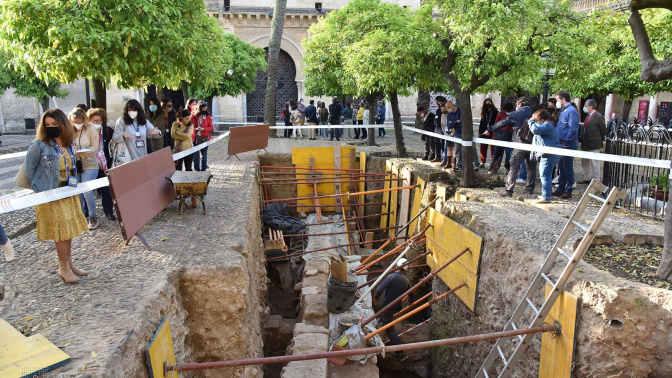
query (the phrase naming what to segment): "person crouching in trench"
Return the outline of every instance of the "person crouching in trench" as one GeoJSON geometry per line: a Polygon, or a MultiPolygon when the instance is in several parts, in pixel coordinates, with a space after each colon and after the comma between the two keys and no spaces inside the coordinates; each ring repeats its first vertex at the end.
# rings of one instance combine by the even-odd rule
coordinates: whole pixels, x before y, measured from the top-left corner
{"type": "MultiPolygon", "coordinates": [[[[393,302],[411,288],[410,281],[403,275],[406,268],[401,266],[408,261],[404,257],[397,262],[397,268],[395,271],[384,278],[377,288],[374,295],[374,300],[376,300],[382,295],[381,309],[385,307],[393,302]]],[[[403,301],[400,301],[383,313],[379,318],[378,322],[380,327],[382,327],[392,322],[394,314],[401,310],[403,301]]],[[[394,327],[394,325],[386,329],[386,333],[389,339],[389,345],[399,345],[402,343],[394,327]]],[[[403,351],[398,351],[392,353],[402,361],[406,360],[407,357],[403,351]]],[[[409,303],[413,301],[413,292],[408,295],[409,303]]]]}

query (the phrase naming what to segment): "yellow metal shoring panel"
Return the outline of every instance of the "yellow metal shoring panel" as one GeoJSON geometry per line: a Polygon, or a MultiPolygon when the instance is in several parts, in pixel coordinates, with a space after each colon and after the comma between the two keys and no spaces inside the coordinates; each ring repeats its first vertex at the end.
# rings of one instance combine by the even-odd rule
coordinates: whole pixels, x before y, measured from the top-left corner
{"type": "MultiPolygon", "coordinates": [[[[419,177],[417,179],[417,187],[415,188],[411,212],[410,216],[412,220],[419,212],[421,207],[422,198],[425,188],[425,181],[419,177]]],[[[416,234],[416,230],[418,219],[416,219],[409,225],[408,230],[408,235],[412,236],[416,234]]]]}
{"type": "Polygon", "coordinates": [[[70,361],[70,356],[68,355],[40,334],[36,334],[29,337],[25,337],[8,323],[0,318],[0,333],[2,336],[0,343],[0,377],[12,377],[35,376],[45,373],[70,361]]]}
{"type": "Polygon", "coordinates": [[[178,373],[174,371],[168,372],[168,375],[164,375],[164,361],[171,365],[176,365],[176,359],[174,353],[174,348],[168,320],[164,319],[155,332],[146,350],[145,356],[149,369],[149,374],[150,378],[161,378],[165,377],[174,378],[178,378],[178,373]]]}
{"type": "MultiPolygon", "coordinates": [[[[561,332],[558,336],[546,333],[542,334],[539,374],[539,378],[568,378],[572,376],[572,369],[574,361],[575,340],[575,336],[578,317],[579,301],[577,297],[566,291],[562,291],[545,320],[545,323],[553,324],[557,321],[561,326],[561,332]]],[[[546,298],[550,294],[552,287],[546,284],[546,298]]]]}
{"type": "MultiPolygon", "coordinates": [[[[398,205],[399,191],[395,190],[390,192],[388,208],[391,213],[389,217],[389,227],[393,227],[397,225],[398,205]]],[[[397,165],[392,165],[391,170],[393,179],[399,178],[399,173],[397,165]]],[[[397,180],[393,180],[390,187],[395,188],[399,187],[399,183],[397,180]]],[[[388,232],[389,236],[393,236],[396,231],[395,229],[389,229],[388,232]]]]}
{"type": "MultiPolygon", "coordinates": [[[[383,204],[381,209],[381,213],[385,213],[391,211],[389,210],[390,196],[390,192],[382,192],[382,202],[383,204]]],[[[388,227],[388,215],[381,215],[380,224],[380,228],[388,227]]],[[[387,173],[391,172],[391,162],[386,160],[386,165],[385,172],[387,173]]],[[[391,181],[385,181],[383,188],[388,190],[391,186],[391,181]]],[[[383,178],[387,179],[391,178],[391,175],[387,174],[383,178]]]]}
{"type": "Polygon", "coordinates": [[[458,289],[455,293],[471,310],[475,311],[477,296],[477,292],[483,243],[482,238],[465,227],[430,207],[428,217],[428,221],[431,226],[426,232],[427,242],[427,249],[432,252],[426,259],[431,269],[435,269],[444,264],[464,249],[469,247],[469,251],[460,257],[441,271],[438,276],[447,286],[453,288],[465,281],[466,287],[458,289]]]}

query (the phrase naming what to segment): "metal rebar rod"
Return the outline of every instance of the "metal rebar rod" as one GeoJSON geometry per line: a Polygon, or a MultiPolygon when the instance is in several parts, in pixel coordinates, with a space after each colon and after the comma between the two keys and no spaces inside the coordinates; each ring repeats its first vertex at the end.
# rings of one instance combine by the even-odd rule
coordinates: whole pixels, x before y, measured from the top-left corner
{"type": "Polygon", "coordinates": [[[399,303],[407,296],[414,292],[432,279],[442,270],[455,261],[470,249],[466,248],[451,259],[430,273],[416,284],[401,295],[382,309],[366,320],[362,323],[362,327],[364,326],[391,308],[395,305],[399,303]]]}
{"type": "MultiPolygon", "coordinates": [[[[405,334],[429,322],[432,318],[428,318],[428,319],[414,326],[399,334],[397,335],[400,337],[405,334]]],[[[389,339],[385,341],[384,344],[388,344],[390,341],[389,339]]]]}
{"type": "Polygon", "coordinates": [[[359,217],[354,217],[345,219],[335,220],[336,221],[321,222],[306,224],[306,226],[313,226],[331,224],[337,223],[341,223],[345,221],[350,221],[354,220],[370,218],[379,217],[383,215],[388,215],[392,213],[390,212],[385,212],[377,214],[363,216],[359,217]]]}
{"type": "MultiPolygon", "coordinates": [[[[402,266],[408,269],[410,269],[423,268],[428,266],[427,264],[413,265],[407,265],[406,263],[402,266]]],[[[361,274],[359,275],[368,274],[376,274],[384,272],[384,270],[379,270],[375,271],[372,271],[361,274]]]]}
{"type": "Polygon", "coordinates": [[[286,176],[304,175],[315,174],[327,176],[336,176],[359,177],[381,177],[388,176],[391,174],[375,173],[325,173],[313,171],[312,173],[310,172],[301,173],[299,172],[259,172],[259,176],[279,176],[277,175],[286,176]]]}
{"type": "MultiPolygon", "coordinates": [[[[360,269],[354,272],[358,275],[364,274],[367,269],[381,261],[385,260],[389,258],[399,251],[406,243],[402,243],[380,257],[360,269]]],[[[421,243],[425,242],[426,238],[419,239],[416,241],[415,237],[411,237],[409,241],[413,241],[415,243],[421,243]]],[[[420,236],[423,234],[416,234],[420,236]]]]}
{"type": "MultiPolygon", "coordinates": [[[[334,249],[342,247],[346,247],[350,245],[360,245],[370,243],[377,243],[385,241],[387,239],[382,239],[378,240],[374,240],[369,242],[364,241],[355,243],[343,244],[314,250],[295,253],[290,254],[282,256],[279,256],[267,259],[266,261],[273,261],[302,255],[310,253],[317,252],[334,249]]],[[[400,239],[406,238],[408,237],[400,237],[400,239]]]]}
{"type": "Polygon", "coordinates": [[[396,179],[375,179],[353,180],[339,180],[325,181],[310,179],[287,179],[290,180],[307,180],[305,181],[268,181],[265,179],[259,180],[262,184],[271,186],[282,185],[308,185],[315,184],[319,185],[326,184],[334,184],[339,183],[341,184],[357,182],[378,182],[397,181],[406,180],[402,178],[396,179]]]}
{"type": "MultiPolygon", "coordinates": [[[[365,265],[360,264],[361,267],[355,267],[356,273],[360,273],[374,265],[379,262],[387,258],[391,255],[395,253],[404,243],[398,245],[390,251],[384,254],[380,257],[373,261],[369,262],[365,265]]],[[[410,238],[411,240],[415,240],[423,236],[426,231],[431,225],[427,225],[423,230],[410,238]]],[[[365,262],[371,260],[371,256],[368,257],[365,262]]],[[[373,257],[377,251],[372,254],[373,257]]],[[[423,237],[423,241],[427,240],[423,237]]],[[[397,239],[397,236],[392,238],[397,239]]]]}
{"type": "Polygon", "coordinates": [[[228,367],[273,364],[284,364],[289,362],[352,356],[359,355],[386,353],[423,349],[441,346],[483,341],[504,338],[513,337],[528,334],[551,332],[556,333],[560,331],[560,326],[556,324],[547,324],[542,326],[524,329],[506,331],[444,339],[405,344],[395,345],[387,347],[373,347],[357,349],[293,355],[287,356],[267,357],[225,361],[221,361],[201,363],[187,363],[171,365],[164,361],[164,373],[171,371],[183,372],[228,367]]]}
{"type": "MultiPolygon", "coordinates": [[[[431,253],[431,251],[429,251],[414,257],[406,262],[400,267],[403,267],[408,266],[417,261],[425,257],[431,253]]],[[[382,273],[383,271],[384,270],[381,270],[377,271],[373,271],[357,273],[357,275],[364,275],[382,273]]]]}
{"type": "Polygon", "coordinates": [[[278,166],[260,166],[260,169],[274,169],[291,170],[314,171],[352,171],[361,172],[361,169],[353,168],[325,168],[303,167],[298,167],[278,166]]]}
{"type": "MultiPolygon", "coordinates": [[[[354,207],[358,205],[347,203],[343,203],[345,204],[322,204],[317,206],[317,207],[352,207],[354,207]]],[[[294,205],[285,205],[288,207],[308,207],[308,208],[312,207],[316,207],[314,204],[298,204],[294,205]]],[[[383,205],[382,201],[381,203],[367,203],[361,204],[358,206],[378,206],[383,205]]]]}
{"type": "Polygon", "coordinates": [[[380,189],[361,192],[349,193],[344,193],[329,195],[288,198],[265,201],[265,203],[291,202],[295,201],[304,200],[312,200],[316,198],[322,199],[331,198],[349,197],[363,195],[373,194],[415,188],[415,185],[406,186],[394,188],[380,189]]]}
{"type": "MultiPolygon", "coordinates": [[[[421,311],[442,299],[452,294],[457,290],[463,287],[466,287],[466,283],[463,282],[454,288],[449,291],[429,300],[429,301],[422,305],[392,321],[379,328],[375,331],[365,336],[366,341],[367,340],[402,321],[417,313],[421,311]]],[[[365,323],[362,323],[362,327],[363,327],[365,323]]]]}
{"type": "Polygon", "coordinates": [[[405,307],[401,310],[393,315],[393,318],[395,318],[406,312],[428,298],[434,293],[430,291],[430,292],[414,302],[405,307]]]}
{"type": "MultiPolygon", "coordinates": [[[[326,233],[322,233],[300,234],[293,234],[283,235],[286,237],[297,237],[320,236],[324,236],[344,234],[356,232],[355,230],[352,230],[348,231],[342,231],[326,233]]],[[[368,229],[362,230],[365,232],[377,231],[381,231],[391,229],[395,229],[400,227],[402,226],[394,226],[390,227],[386,227],[380,228],[368,229]]]]}

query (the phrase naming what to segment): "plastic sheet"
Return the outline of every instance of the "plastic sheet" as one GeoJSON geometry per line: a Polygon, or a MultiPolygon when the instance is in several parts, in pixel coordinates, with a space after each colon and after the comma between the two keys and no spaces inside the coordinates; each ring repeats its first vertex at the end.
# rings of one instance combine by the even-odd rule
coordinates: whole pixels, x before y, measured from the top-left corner
{"type": "Polygon", "coordinates": [[[283,204],[270,204],[263,209],[261,213],[261,219],[264,226],[272,228],[274,230],[280,230],[287,234],[298,234],[307,227],[305,223],[300,220],[289,215],[289,212],[286,204],[282,203],[283,204]]]}

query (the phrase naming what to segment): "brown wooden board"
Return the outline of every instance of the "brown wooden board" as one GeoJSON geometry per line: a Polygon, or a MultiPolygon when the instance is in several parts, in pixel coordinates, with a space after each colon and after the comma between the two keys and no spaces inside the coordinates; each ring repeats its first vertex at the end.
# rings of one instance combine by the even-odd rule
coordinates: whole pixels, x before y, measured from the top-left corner
{"type": "MultiPolygon", "coordinates": [[[[417,185],[415,189],[413,200],[412,208],[410,216],[412,220],[419,212],[421,208],[422,197],[425,189],[425,182],[422,178],[418,177],[417,180],[417,185]]],[[[414,219],[411,223],[408,228],[408,235],[412,236],[417,233],[417,229],[418,219],[414,219]]]]}
{"type": "Polygon", "coordinates": [[[149,222],[172,202],[176,199],[175,189],[168,179],[176,170],[169,147],[117,167],[108,170],[108,178],[110,182],[110,190],[115,201],[115,206],[121,227],[122,235],[125,241],[129,240],[149,222]]]}
{"type": "Polygon", "coordinates": [[[228,155],[234,155],[245,152],[264,149],[268,146],[269,124],[263,124],[261,125],[243,126],[230,128],[228,147],[228,155]]]}
{"type": "MultiPolygon", "coordinates": [[[[385,213],[390,211],[390,192],[382,192],[382,202],[383,204],[381,209],[381,213],[385,213]]],[[[385,173],[386,171],[385,179],[389,179],[393,176],[390,175],[392,169],[391,162],[386,160],[386,164],[385,173]]],[[[380,228],[388,227],[388,214],[383,214],[380,219],[380,228]]],[[[387,189],[391,188],[391,181],[385,181],[383,188],[387,189]]]]}

